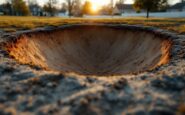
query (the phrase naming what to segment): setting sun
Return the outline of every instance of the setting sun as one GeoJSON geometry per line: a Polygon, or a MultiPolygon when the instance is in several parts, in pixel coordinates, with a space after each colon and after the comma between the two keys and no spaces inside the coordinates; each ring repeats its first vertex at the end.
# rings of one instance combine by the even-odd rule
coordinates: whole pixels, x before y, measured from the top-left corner
{"type": "Polygon", "coordinates": [[[93,12],[96,12],[98,10],[98,6],[96,4],[92,4],[92,8],[91,8],[93,12]]]}

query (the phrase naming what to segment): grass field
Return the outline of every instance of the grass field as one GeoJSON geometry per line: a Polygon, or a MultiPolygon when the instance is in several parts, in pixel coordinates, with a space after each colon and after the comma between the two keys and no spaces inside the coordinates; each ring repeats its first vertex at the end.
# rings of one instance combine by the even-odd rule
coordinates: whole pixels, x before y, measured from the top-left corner
{"type": "Polygon", "coordinates": [[[67,19],[69,18],[50,17],[23,17],[5,16],[0,16],[0,30],[8,32],[14,32],[20,30],[24,30],[33,29],[38,27],[51,26],[58,26],[66,24],[88,23],[98,23],[117,24],[140,24],[146,26],[151,26],[158,27],[164,29],[171,30],[169,31],[174,31],[181,34],[185,33],[185,18],[152,18],[148,19],[144,18],[128,18],[110,19],[93,19],[75,18],[67,19]]]}

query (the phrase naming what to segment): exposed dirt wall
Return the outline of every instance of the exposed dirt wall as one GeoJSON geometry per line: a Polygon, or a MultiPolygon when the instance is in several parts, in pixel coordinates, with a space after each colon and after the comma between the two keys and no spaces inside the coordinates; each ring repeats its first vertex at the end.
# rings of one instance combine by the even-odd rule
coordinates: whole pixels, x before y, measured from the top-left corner
{"type": "Polygon", "coordinates": [[[18,40],[14,43],[8,46],[8,50],[11,56],[12,56],[20,62],[26,64],[31,64],[40,66],[47,69],[55,70],[63,72],[72,72],[80,74],[91,75],[113,75],[135,73],[155,68],[157,66],[168,63],[171,44],[171,42],[167,40],[158,37],[151,33],[138,31],[123,30],[119,29],[104,27],[91,27],[87,26],[89,27],[71,28],[58,30],[54,31],[46,32],[40,32],[29,34],[24,34],[20,36],[18,40]]]}

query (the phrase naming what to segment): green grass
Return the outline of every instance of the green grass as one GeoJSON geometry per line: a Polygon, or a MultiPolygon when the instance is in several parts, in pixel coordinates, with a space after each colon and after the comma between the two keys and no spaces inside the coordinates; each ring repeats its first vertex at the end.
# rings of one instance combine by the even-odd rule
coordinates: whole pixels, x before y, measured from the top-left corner
{"type": "Polygon", "coordinates": [[[14,32],[20,30],[28,30],[33,29],[38,27],[53,26],[60,26],[66,24],[70,24],[89,23],[95,23],[114,24],[129,24],[133,25],[134,24],[138,24],[146,26],[151,26],[169,30],[172,31],[174,31],[178,33],[185,33],[185,18],[152,18],[148,19],[140,17],[125,18],[117,19],[91,19],[75,18],[67,19],[69,18],[50,17],[24,17],[6,16],[0,16],[0,30],[2,30],[8,32],[14,32]]]}

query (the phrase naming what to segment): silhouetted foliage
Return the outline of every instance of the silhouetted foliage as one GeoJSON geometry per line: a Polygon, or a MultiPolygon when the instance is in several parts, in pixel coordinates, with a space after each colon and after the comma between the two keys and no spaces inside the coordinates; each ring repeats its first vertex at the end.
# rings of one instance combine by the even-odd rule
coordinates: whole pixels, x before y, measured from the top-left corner
{"type": "Polygon", "coordinates": [[[85,14],[91,14],[91,9],[92,5],[91,2],[87,1],[86,0],[83,6],[82,13],[85,14]]]}
{"type": "Polygon", "coordinates": [[[1,5],[1,11],[2,11],[4,15],[12,15],[12,6],[10,2],[7,2],[1,5]]]}
{"type": "Polygon", "coordinates": [[[38,4],[37,0],[30,0],[32,1],[29,0],[28,3],[29,8],[32,15],[35,16],[43,16],[43,12],[42,7],[38,4]]]}
{"type": "Polygon", "coordinates": [[[152,11],[158,10],[167,6],[168,4],[168,0],[135,0],[134,4],[134,8],[138,11],[142,9],[145,9],[147,12],[147,16],[145,17],[149,18],[149,12],[152,11]]]}
{"type": "Polygon", "coordinates": [[[81,0],[74,0],[73,3],[74,1],[73,5],[72,14],[75,16],[82,16],[82,7],[81,0]]]}
{"type": "Polygon", "coordinates": [[[25,1],[21,0],[12,0],[12,5],[14,14],[20,16],[25,16],[30,15],[30,12],[28,6],[27,6],[25,1]]]}
{"type": "Polygon", "coordinates": [[[69,17],[72,16],[72,12],[74,3],[74,0],[66,0],[68,9],[68,15],[69,17]]]}
{"type": "Polygon", "coordinates": [[[60,12],[64,13],[67,12],[68,8],[68,7],[66,3],[62,3],[61,7],[60,12]]]}
{"type": "Polygon", "coordinates": [[[107,15],[111,15],[112,11],[112,9],[110,5],[105,5],[103,6],[102,6],[100,10],[100,14],[107,15]]]}
{"type": "Polygon", "coordinates": [[[68,15],[69,17],[74,15],[75,16],[80,16],[81,14],[82,5],[81,4],[81,0],[66,0],[67,6],[68,15]]]}
{"type": "Polygon", "coordinates": [[[57,12],[56,4],[58,3],[57,0],[50,0],[44,5],[43,10],[48,13],[49,16],[55,16],[55,15],[57,12]]]}

